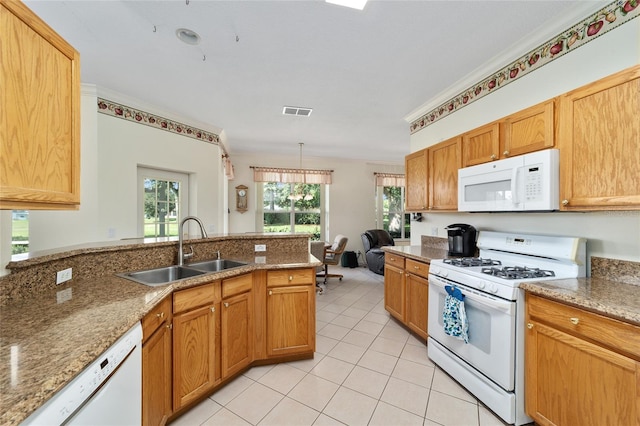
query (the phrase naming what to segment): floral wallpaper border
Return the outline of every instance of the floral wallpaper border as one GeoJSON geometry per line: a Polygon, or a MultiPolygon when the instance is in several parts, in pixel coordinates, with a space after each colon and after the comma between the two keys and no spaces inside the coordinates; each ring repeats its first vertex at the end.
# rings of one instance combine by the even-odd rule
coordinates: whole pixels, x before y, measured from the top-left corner
{"type": "Polygon", "coordinates": [[[415,133],[477,100],[493,92],[515,80],[567,53],[572,51],[605,33],[635,18],[640,15],[640,0],[616,0],[562,33],[544,43],[512,63],[469,88],[413,121],[410,125],[410,134],[415,133]]]}
{"type": "Polygon", "coordinates": [[[206,142],[219,145],[219,135],[168,119],[104,99],[97,98],[98,112],[115,117],[146,125],[206,142]]]}

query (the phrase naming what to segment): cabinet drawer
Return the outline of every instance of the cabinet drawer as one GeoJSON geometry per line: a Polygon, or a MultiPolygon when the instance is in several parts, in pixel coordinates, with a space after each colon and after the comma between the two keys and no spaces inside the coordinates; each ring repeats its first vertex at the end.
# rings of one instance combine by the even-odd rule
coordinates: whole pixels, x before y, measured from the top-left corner
{"type": "Polygon", "coordinates": [[[239,276],[222,280],[222,297],[225,298],[251,290],[253,285],[253,274],[250,273],[239,276]]]}
{"type": "Polygon", "coordinates": [[[401,256],[387,252],[385,254],[385,263],[391,265],[395,266],[401,269],[405,269],[405,257],[401,256]]]}
{"type": "Polygon", "coordinates": [[[167,297],[162,301],[148,313],[144,317],[141,322],[143,331],[143,341],[150,337],[165,321],[171,317],[172,308],[171,305],[171,297],[167,297]]]}
{"type": "Polygon", "coordinates": [[[313,283],[315,282],[314,271],[315,270],[306,268],[304,269],[299,269],[271,270],[267,272],[267,286],[270,287],[288,285],[303,285],[313,283]]]}
{"type": "Polygon", "coordinates": [[[176,291],[173,296],[173,312],[176,313],[186,311],[201,306],[213,304],[216,299],[216,293],[215,289],[216,285],[219,285],[219,281],[210,283],[187,289],[176,291]]]}
{"type": "Polygon", "coordinates": [[[407,273],[414,274],[428,279],[429,267],[431,265],[424,263],[415,261],[410,259],[406,259],[406,263],[405,268],[407,273]]]}
{"type": "Polygon", "coordinates": [[[553,301],[527,293],[527,311],[530,318],[578,336],[607,346],[617,352],[623,352],[629,354],[636,359],[640,359],[640,340],[638,336],[640,332],[640,327],[618,320],[553,301]]]}

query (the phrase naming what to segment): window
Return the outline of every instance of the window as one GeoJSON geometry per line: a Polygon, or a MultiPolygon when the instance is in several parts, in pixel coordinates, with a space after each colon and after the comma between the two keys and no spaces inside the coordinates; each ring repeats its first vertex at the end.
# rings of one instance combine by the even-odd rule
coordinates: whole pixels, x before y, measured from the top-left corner
{"type": "Polygon", "coordinates": [[[405,196],[404,175],[380,173],[375,173],[376,177],[376,215],[378,228],[387,230],[394,239],[410,239],[410,214],[404,212],[405,196]]]}
{"type": "Polygon", "coordinates": [[[12,210],[12,260],[17,260],[29,252],[29,211],[23,210],[12,210]]]}
{"type": "Polygon", "coordinates": [[[144,238],[178,236],[179,223],[182,217],[187,216],[188,175],[180,173],[143,168],[138,168],[138,177],[140,184],[139,201],[141,208],[139,227],[144,238]]]}
{"type": "Polygon", "coordinates": [[[291,232],[312,234],[312,240],[320,240],[322,236],[322,210],[321,205],[323,185],[317,184],[264,182],[261,187],[263,203],[262,226],[265,233],[291,232]]]}

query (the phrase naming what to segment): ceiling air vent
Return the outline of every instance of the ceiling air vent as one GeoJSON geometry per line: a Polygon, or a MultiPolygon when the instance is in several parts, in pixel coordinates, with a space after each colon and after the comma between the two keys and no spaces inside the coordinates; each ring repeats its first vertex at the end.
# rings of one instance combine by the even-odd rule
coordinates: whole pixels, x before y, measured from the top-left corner
{"type": "Polygon", "coordinates": [[[297,107],[285,106],[283,109],[283,114],[286,115],[291,115],[308,117],[311,114],[312,110],[311,108],[297,107]]]}

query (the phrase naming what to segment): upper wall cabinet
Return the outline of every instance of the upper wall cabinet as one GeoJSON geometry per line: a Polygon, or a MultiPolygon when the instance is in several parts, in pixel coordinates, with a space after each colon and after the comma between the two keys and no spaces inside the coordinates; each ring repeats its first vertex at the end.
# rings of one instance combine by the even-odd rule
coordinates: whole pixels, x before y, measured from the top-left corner
{"type": "Polygon", "coordinates": [[[591,210],[640,209],[640,120],[638,116],[640,109],[640,66],[636,66],[568,93],[560,98],[560,122],[558,144],[560,150],[561,182],[561,210],[591,210]]]}
{"type": "Polygon", "coordinates": [[[463,166],[466,167],[491,161],[523,154],[553,147],[555,142],[555,101],[551,100],[531,107],[479,128],[463,134],[463,166]]]}
{"type": "Polygon", "coordinates": [[[429,176],[429,201],[428,210],[449,211],[457,211],[458,177],[458,169],[462,167],[462,137],[456,137],[435,145],[429,148],[428,174],[429,176]]]}
{"type": "Polygon", "coordinates": [[[78,52],[42,21],[20,1],[0,0],[0,95],[0,209],[74,209],[80,204],[80,73],[78,52]]]}
{"type": "Polygon", "coordinates": [[[428,186],[427,182],[428,154],[428,149],[423,149],[410,154],[405,157],[405,174],[406,196],[405,211],[423,211],[427,210],[428,196],[427,192],[428,186]]]}

